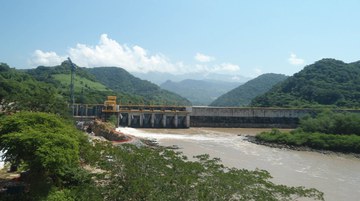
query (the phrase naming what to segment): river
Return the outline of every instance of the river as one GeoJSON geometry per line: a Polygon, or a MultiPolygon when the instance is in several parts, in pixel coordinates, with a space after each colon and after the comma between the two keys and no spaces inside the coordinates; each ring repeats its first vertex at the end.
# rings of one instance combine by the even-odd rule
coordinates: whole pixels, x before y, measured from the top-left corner
{"type": "Polygon", "coordinates": [[[308,188],[315,188],[325,193],[325,200],[334,201],[354,201],[360,199],[360,159],[354,157],[349,155],[337,154],[323,154],[315,152],[290,150],[286,149],[272,148],[266,146],[254,144],[244,140],[246,135],[253,135],[266,129],[219,128],[201,128],[179,129],[146,129],[118,128],[121,132],[139,137],[148,138],[157,140],[160,145],[167,146],[177,145],[184,154],[189,157],[200,154],[207,153],[212,157],[216,157],[221,158],[223,164],[229,167],[243,168],[253,170],[257,168],[269,171],[273,177],[273,182],[292,186],[304,186],[308,188]]]}

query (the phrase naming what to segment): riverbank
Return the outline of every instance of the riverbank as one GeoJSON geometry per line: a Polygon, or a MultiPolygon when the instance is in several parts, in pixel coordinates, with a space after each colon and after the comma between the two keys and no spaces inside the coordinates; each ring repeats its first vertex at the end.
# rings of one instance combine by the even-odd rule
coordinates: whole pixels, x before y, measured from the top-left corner
{"type": "MultiPolygon", "coordinates": [[[[114,145],[128,144],[132,144],[138,147],[143,146],[159,146],[157,142],[153,140],[147,139],[139,138],[130,134],[126,134],[122,132],[117,128],[114,127],[111,123],[105,122],[99,120],[95,120],[86,125],[83,126],[79,129],[86,131],[90,137],[90,138],[100,140],[111,142],[114,145]]],[[[174,147],[170,147],[168,148],[172,148],[174,147]]]]}
{"type": "Polygon", "coordinates": [[[323,154],[328,154],[339,155],[339,156],[343,155],[347,155],[355,157],[360,159],[360,154],[354,153],[348,153],[332,151],[328,150],[316,149],[306,146],[297,146],[285,144],[276,143],[263,141],[256,138],[256,135],[244,135],[244,140],[259,145],[261,145],[273,148],[284,149],[298,151],[302,151],[315,152],[323,154]]]}

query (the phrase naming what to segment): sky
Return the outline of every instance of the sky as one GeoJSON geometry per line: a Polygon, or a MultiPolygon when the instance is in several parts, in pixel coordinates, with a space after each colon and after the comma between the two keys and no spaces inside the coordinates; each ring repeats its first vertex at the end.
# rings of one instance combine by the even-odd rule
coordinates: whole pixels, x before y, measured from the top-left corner
{"type": "Polygon", "coordinates": [[[333,58],[347,62],[360,61],[360,1],[355,0],[207,0],[77,0],[1,0],[0,5],[0,61],[18,69],[34,68],[40,65],[47,66],[58,65],[69,57],[80,67],[117,66],[135,73],[160,72],[178,75],[186,73],[217,73],[227,75],[240,75],[248,77],[255,77],[264,73],[278,73],[291,75],[322,58],[333,58]]]}

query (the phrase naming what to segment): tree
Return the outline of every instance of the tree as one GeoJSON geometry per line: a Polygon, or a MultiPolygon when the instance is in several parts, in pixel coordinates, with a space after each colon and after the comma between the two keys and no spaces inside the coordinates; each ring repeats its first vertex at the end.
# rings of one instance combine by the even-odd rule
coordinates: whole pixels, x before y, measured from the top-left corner
{"type": "Polygon", "coordinates": [[[97,167],[101,169],[106,170],[102,176],[97,179],[103,184],[100,188],[105,200],[215,200],[295,200],[299,197],[308,197],[314,199],[323,200],[322,193],[314,189],[306,189],[302,187],[289,187],[272,183],[269,179],[271,178],[270,174],[264,170],[249,171],[244,169],[228,168],[222,165],[219,159],[210,159],[209,155],[203,155],[197,156],[195,161],[189,161],[180,153],[160,147],[151,149],[144,147],[138,147],[129,145],[125,145],[118,147],[114,147],[110,145],[96,144],[94,150],[98,150],[97,167]]]}
{"type": "Polygon", "coordinates": [[[323,59],[306,67],[283,82],[269,90],[268,92],[252,100],[251,106],[282,107],[334,107],[348,107],[355,108],[360,107],[359,101],[360,87],[360,62],[348,63],[333,59],[323,59]]]}
{"type": "Polygon", "coordinates": [[[76,175],[73,173],[79,170],[80,155],[81,151],[80,147],[85,147],[87,142],[85,136],[81,133],[70,123],[53,114],[26,112],[20,112],[0,119],[0,150],[4,153],[3,158],[5,161],[15,165],[22,165],[28,173],[27,180],[30,184],[31,193],[39,194],[46,194],[53,185],[60,187],[65,183],[74,182],[76,175]]]}
{"type": "Polygon", "coordinates": [[[5,64],[0,64],[0,104],[3,110],[9,113],[15,111],[23,110],[30,111],[51,112],[61,114],[67,114],[67,108],[66,99],[60,95],[58,90],[50,84],[43,82],[39,82],[29,75],[23,72],[15,70],[10,68],[5,64]]]}

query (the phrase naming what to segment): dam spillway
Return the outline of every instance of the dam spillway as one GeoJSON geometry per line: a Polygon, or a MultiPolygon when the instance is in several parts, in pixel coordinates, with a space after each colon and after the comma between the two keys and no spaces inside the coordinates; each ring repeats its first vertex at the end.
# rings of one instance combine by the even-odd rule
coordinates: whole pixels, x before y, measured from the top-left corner
{"type": "Polygon", "coordinates": [[[141,106],[133,107],[135,106],[128,106],[124,107],[119,107],[118,113],[119,117],[118,126],[124,126],[138,128],[190,128],[190,111],[189,107],[165,106],[167,107],[159,106],[154,106],[148,107],[150,106],[145,107],[141,106]]]}
{"type": "Polygon", "coordinates": [[[78,120],[81,121],[81,120],[85,121],[97,118],[101,119],[105,121],[115,118],[117,126],[139,128],[190,128],[190,119],[191,107],[175,106],[156,106],[134,105],[113,105],[109,106],[100,104],[73,104],[73,117],[78,120]]]}

